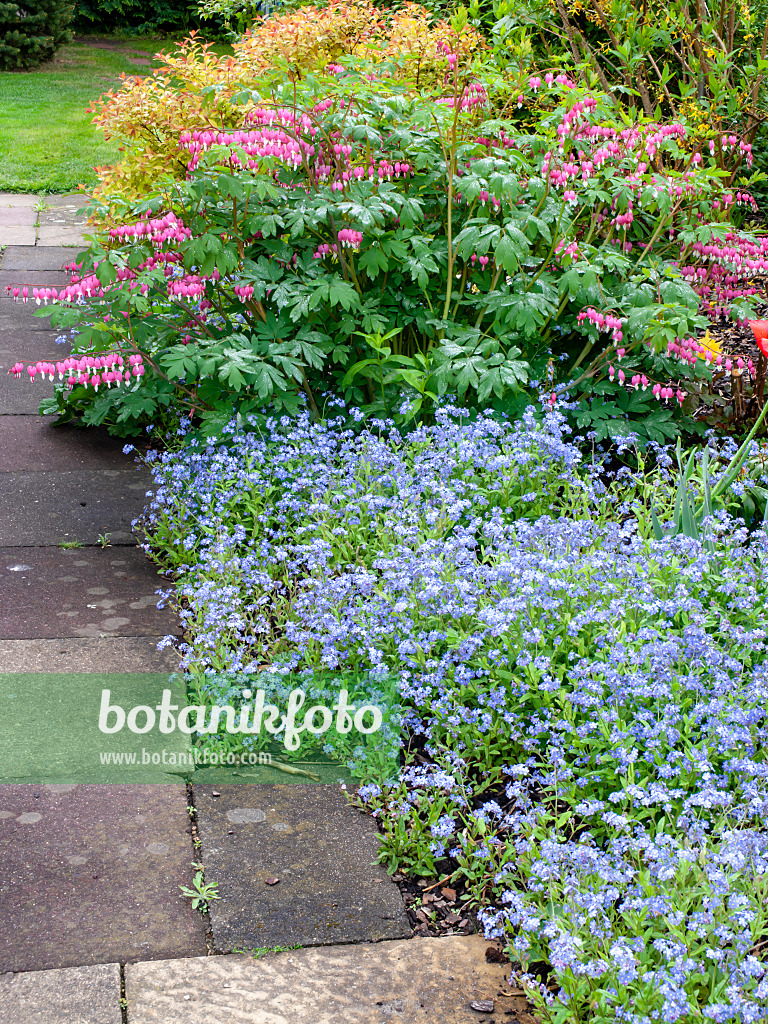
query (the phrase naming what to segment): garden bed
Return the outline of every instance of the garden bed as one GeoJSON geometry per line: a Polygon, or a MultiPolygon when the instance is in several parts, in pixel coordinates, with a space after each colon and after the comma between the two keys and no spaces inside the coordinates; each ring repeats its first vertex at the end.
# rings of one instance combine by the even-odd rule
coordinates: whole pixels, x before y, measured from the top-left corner
{"type": "MultiPolygon", "coordinates": [[[[323,9],[303,7],[256,24],[227,57],[194,39],[96,106],[98,123],[126,146],[117,165],[100,169],[93,210],[98,235],[63,290],[10,288],[15,299],[55,303],[54,321],[75,334],[75,355],[27,371],[60,382],[41,410],[128,436],[155,428],[163,450],[143,455],[157,481],[143,524],[147,550],[174,578],[169,594],[186,628],[181,650],[191,702],[248,713],[254,683],[283,707],[298,679],[309,694],[338,702],[348,683],[390,702],[383,746],[338,737],[316,740],[318,755],[338,755],[381,833],[380,859],[401,883],[416,930],[439,935],[479,927],[501,946],[541,1018],[555,1024],[655,1024],[762,1020],[768,1003],[766,659],[767,452],[754,437],[764,425],[768,322],[761,321],[768,248],[759,213],[761,64],[743,65],[736,23],[706,26],[717,52],[694,47],[654,100],[648,69],[705,30],[674,0],[651,46],[636,4],[622,10],[641,53],[629,69],[605,12],[575,31],[585,5],[556,5],[575,63],[526,34],[536,17],[494,8],[493,31],[464,9],[446,20],[409,6],[392,12],[333,0],[323,9]],[[690,97],[704,89],[707,118],[690,97]]],[[[221,730],[197,740],[234,757],[263,753],[257,734],[221,730]]]]}
{"type": "Polygon", "coordinates": [[[277,672],[388,671],[400,682],[406,756],[399,780],[367,782],[362,761],[359,797],[381,823],[383,862],[411,878],[457,887],[490,936],[500,938],[516,966],[512,976],[558,1019],[581,1020],[587,1005],[598,1020],[694,1020],[702,1010],[717,1020],[742,1019],[762,1006],[768,981],[759,952],[768,937],[764,890],[768,840],[762,826],[766,807],[766,533],[750,533],[721,510],[707,523],[707,537],[652,539],[650,505],[668,519],[672,496],[664,472],[630,474],[606,487],[599,465],[586,464],[557,411],[515,425],[445,410],[435,425],[403,436],[390,425],[359,433],[345,423],[272,422],[269,432],[236,432],[225,444],[199,443],[152,458],[157,486],[146,524],[149,551],[177,573],[176,596],[186,629],[185,664],[209,675],[208,701],[231,704],[244,677],[258,679],[265,665],[277,672]]]}

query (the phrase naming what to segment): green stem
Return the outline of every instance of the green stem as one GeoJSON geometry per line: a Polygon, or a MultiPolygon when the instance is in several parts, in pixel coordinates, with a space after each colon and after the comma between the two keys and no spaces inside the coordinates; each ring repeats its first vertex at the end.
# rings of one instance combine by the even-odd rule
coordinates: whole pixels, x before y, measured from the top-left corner
{"type": "MultiPolygon", "coordinates": [[[[503,270],[503,266],[498,266],[491,283],[489,291],[493,293],[503,270]]],[[[487,310],[487,304],[480,310],[475,323],[475,328],[479,329],[480,326],[487,310]]]]}
{"type": "Polygon", "coordinates": [[[468,270],[466,262],[465,263],[459,288],[459,294],[453,309],[453,319],[456,319],[461,299],[464,294],[468,270]]]}
{"type": "Polygon", "coordinates": [[[547,342],[552,334],[551,324],[553,319],[557,322],[562,315],[570,299],[570,294],[567,290],[561,299],[557,310],[553,318],[551,315],[541,326],[542,337],[542,341],[547,342]]]}
{"type": "Polygon", "coordinates": [[[560,227],[566,204],[564,201],[562,204],[550,249],[544,261],[538,271],[525,289],[527,294],[536,282],[543,274],[550,262],[560,239],[560,227]]]}
{"type": "Polygon", "coordinates": [[[592,339],[588,338],[586,343],[583,348],[578,357],[571,368],[571,374],[579,366],[589,353],[596,343],[598,339],[592,339]]]}
{"type": "Polygon", "coordinates": [[[660,218],[659,222],[656,228],[640,256],[635,265],[639,266],[667,225],[674,222],[674,217],[680,207],[682,200],[680,200],[671,210],[666,218],[660,218]]]}
{"type": "Polygon", "coordinates": [[[307,378],[305,370],[302,366],[301,370],[302,380],[302,385],[309,402],[316,422],[320,422],[321,416],[307,378]]]}
{"type": "Polygon", "coordinates": [[[443,309],[443,320],[447,319],[450,310],[453,282],[453,270],[455,257],[453,251],[453,225],[452,216],[456,147],[456,131],[461,102],[456,83],[454,83],[455,108],[450,138],[450,148],[447,152],[440,135],[440,143],[447,166],[448,181],[447,204],[447,233],[448,269],[447,277],[446,294],[443,309]]]}

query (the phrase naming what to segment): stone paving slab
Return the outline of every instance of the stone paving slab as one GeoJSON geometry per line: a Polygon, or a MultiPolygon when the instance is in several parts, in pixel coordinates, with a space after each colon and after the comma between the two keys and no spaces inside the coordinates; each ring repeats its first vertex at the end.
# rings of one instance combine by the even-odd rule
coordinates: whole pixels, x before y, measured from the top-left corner
{"type": "Polygon", "coordinates": [[[2,547],[0,551],[0,639],[49,639],[65,637],[148,636],[181,633],[177,617],[169,609],[158,610],[155,591],[167,582],[140,549],[135,547],[64,549],[53,547],[2,547]]]}
{"type": "MultiPolygon", "coordinates": [[[[33,301],[26,303],[15,301],[3,291],[0,295],[0,330],[14,330],[18,332],[35,332],[57,330],[51,328],[50,319],[51,307],[39,306],[33,301]],[[38,316],[34,315],[37,310],[45,312],[47,308],[48,315],[38,316]]],[[[22,275],[25,271],[19,271],[18,275],[22,275]]]]}
{"type": "Polygon", "coordinates": [[[218,951],[299,943],[303,946],[398,938],[412,935],[398,889],[381,866],[374,863],[378,849],[378,833],[372,820],[350,806],[339,786],[319,785],[230,785],[194,787],[206,880],[218,883],[221,896],[210,908],[214,942],[218,951]],[[266,879],[279,877],[279,884],[266,886],[266,879]]]}
{"type": "Polygon", "coordinates": [[[34,245],[36,241],[36,228],[30,224],[26,226],[7,226],[0,228],[0,246],[4,245],[25,246],[34,245]]]}
{"type": "Polygon", "coordinates": [[[5,547],[47,545],[55,545],[62,541],[77,541],[86,545],[99,543],[99,536],[110,533],[112,545],[135,544],[130,522],[144,510],[146,492],[151,486],[151,476],[134,468],[122,470],[89,470],[25,472],[9,472],[0,474],[0,541],[5,547]]]}
{"type": "MultiPolygon", "coordinates": [[[[89,201],[87,193],[77,191],[69,194],[45,196],[44,203],[49,209],[43,211],[42,217],[55,219],[63,216],[73,218],[77,217],[77,211],[87,207],[89,201]]],[[[80,216],[80,220],[85,219],[80,216]]]]}
{"type": "Polygon", "coordinates": [[[87,206],[88,200],[82,193],[74,195],[49,197],[45,198],[45,208],[39,213],[36,241],[36,246],[83,246],[84,241],[82,232],[88,230],[86,218],[77,212],[87,206]]]}
{"type": "Polygon", "coordinates": [[[73,252],[83,249],[87,244],[84,234],[71,226],[41,225],[37,229],[35,246],[71,246],[73,252]]]}
{"type": "Polygon", "coordinates": [[[108,431],[95,428],[82,428],[72,425],[53,426],[53,417],[21,415],[6,415],[0,421],[0,473],[23,470],[127,469],[132,461],[121,453],[126,440],[109,436],[108,431]]]}
{"type": "Polygon", "coordinates": [[[19,974],[0,975],[0,1024],[105,1024],[121,1024],[122,1014],[120,1005],[121,991],[120,967],[117,963],[19,974]]]}
{"type": "Polygon", "coordinates": [[[73,255],[70,247],[58,247],[12,246],[8,245],[5,249],[0,260],[0,268],[3,272],[40,271],[60,271],[64,264],[72,261],[73,255]]]}
{"type": "Polygon", "coordinates": [[[0,237],[4,227],[9,226],[15,227],[22,226],[36,226],[38,214],[33,206],[22,206],[14,207],[0,204],[0,237]]]}
{"type": "MultiPolygon", "coordinates": [[[[6,329],[6,320],[8,327],[26,330],[58,330],[51,327],[50,316],[54,307],[49,303],[47,307],[42,301],[38,304],[31,296],[25,304],[21,299],[16,300],[8,294],[4,285],[0,293],[0,315],[3,319],[0,329],[6,329]],[[36,316],[36,311],[47,315],[36,316]],[[7,318],[13,318],[12,322],[7,318]]],[[[28,287],[58,287],[68,284],[65,273],[54,271],[45,275],[41,272],[34,275],[22,270],[7,272],[6,276],[10,285],[23,287],[26,282],[28,287]],[[43,284],[43,277],[58,278],[58,283],[43,284]],[[22,277],[31,279],[35,283],[22,281],[22,277]]]]}
{"type": "MultiPolygon", "coordinates": [[[[23,415],[37,413],[42,399],[53,395],[54,383],[37,379],[31,383],[25,371],[21,380],[9,375],[8,371],[16,362],[32,363],[42,360],[54,362],[65,358],[71,353],[71,346],[66,342],[60,345],[56,341],[59,332],[52,332],[44,320],[36,320],[27,313],[27,322],[31,329],[8,326],[2,329],[3,317],[0,311],[0,415],[23,415]]],[[[6,300],[0,299],[0,308],[6,300]]]]}
{"type": "Polygon", "coordinates": [[[179,885],[191,883],[193,855],[185,787],[165,785],[0,786],[0,854],[4,868],[0,877],[0,971],[28,971],[108,963],[205,955],[206,948],[202,918],[179,893],[179,885]]]}
{"type": "MultiPolygon", "coordinates": [[[[53,331],[49,328],[38,330],[33,328],[29,330],[0,329],[0,376],[7,376],[7,371],[17,362],[31,363],[43,360],[55,362],[66,358],[71,353],[71,346],[68,340],[59,344],[56,339],[66,333],[53,331]]],[[[14,380],[9,378],[13,383],[23,385],[32,392],[36,388],[42,390],[42,385],[50,383],[36,378],[32,384],[28,379],[14,380]]]]}
{"type": "Polygon", "coordinates": [[[525,1001],[507,982],[509,965],[487,964],[484,956],[489,943],[478,936],[429,938],[342,947],[306,949],[259,957],[227,956],[127,965],[125,973],[128,1024],[383,1024],[397,1020],[407,1024],[480,1024],[488,1020],[513,1023],[517,1012],[526,1022],[525,1001]],[[471,1001],[493,999],[495,1016],[472,1010],[471,1001]]]}
{"type": "Polygon", "coordinates": [[[40,196],[33,194],[26,194],[6,192],[0,192],[0,206],[14,207],[36,206],[40,201],[40,196]]]}
{"type": "MultiPolygon", "coordinates": [[[[33,288],[55,287],[60,288],[69,284],[71,275],[58,268],[54,270],[22,269],[17,270],[7,269],[0,263],[0,295],[8,297],[7,287],[28,287],[30,296],[27,306],[31,309],[37,308],[36,304],[31,297],[33,288]]],[[[23,302],[20,298],[16,303],[23,306],[23,302]]],[[[12,295],[10,300],[14,301],[12,295]]]]}
{"type": "MultiPolygon", "coordinates": [[[[38,413],[41,400],[53,395],[54,385],[49,382],[31,384],[27,382],[15,379],[7,374],[8,365],[13,365],[14,360],[4,365],[0,360],[0,418],[9,415],[33,415],[38,413]]],[[[34,359],[46,359],[52,357],[42,354],[34,359]]]]}
{"type": "Polygon", "coordinates": [[[179,658],[172,648],[157,649],[162,637],[113,637],[94,639],[68,637],[51,639],[0,640],[0,669],[7,673],[74,672],[94,673],[159,672],[176,672],[179,667],[179,658]]]}

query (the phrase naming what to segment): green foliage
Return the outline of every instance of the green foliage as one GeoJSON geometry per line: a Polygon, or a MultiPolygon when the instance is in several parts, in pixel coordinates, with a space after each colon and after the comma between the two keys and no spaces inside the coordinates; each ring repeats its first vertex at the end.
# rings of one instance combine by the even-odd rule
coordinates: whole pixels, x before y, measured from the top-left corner
{"type": "MultiPolygon", "coordinates": [[[[453,98],[411,95],[391,81],[369,83],[363,68],[332,87],[326,79],[310,79],[296,90],[294,112],[281,115],[283,145],[305,146],[306,158],[284,162],[258,126],[274,123],[283,82],[272,82],[273,102],[249,109],[250,135],[184,134],[180,142],[190,153],[190,176],[141,205],[111,201],[111,211],[127,228],[114,229],[92,246],[81,274],[91,276],[85,305],[55,310],[57,323],[84,325],[77,344],[81,353],[141,353],[147,372],[139,386],[95,389],[83,381],[61,389],[46,409],[125,432],[155,418],[192,414],[208,432],[221,429],[235,405],[243,417],[269,406],[293,414],[305,403],[319,416],[326,394],[338,394],[370,415],[407,420],[429,414],[438,398],[451,393],[469,405],[514,410],[527,383],[569,386],[580,428],[615,438],[635,434],[658,442],[675,435],[681,419],[644,389],[629,390],[614,379],[614,357],[631,373],[662,381],[678,378],[693,395],[709,372],[700,359],[694,368],[666,356],[667,344],[704,326],[698,296],[679,272],[680,242],[667,242],[667,232],[694,239],[712,237],[721,227],[699,219],[714,215],[723,187],[711,167],[678,171],[679,149],[674,137],[660,145],[656,159],[669,184],[659,189],[656,170],[641,171],[642,208],[629,214],[627,176],[638,172],[632,152],[604,160],[564,195],[553,185],[552,153],[578,102],[601,132],[619,132],[611,107],[565,83],[531,104],[538,141],[512,117],[484,119],[476,104],[463,104],[469,88],[457,82],[453,98]],[[583,318],[594,302],[612,314],[614,338],[583,318]],[[691,198],[671,205],[667,193],[682,179],[691,198]]],[[[255,103],[257,94],[243,90],[240,102],[255,103]]]]}
{"type": "MultiPolygon", "coordinates": [[[[651,508],[651,519],[655,540],[660,541],[667,535],[674,537],[680,534],[694,540],[699,540],[703,521],[715,513],[717,500],[723,495],[730,497],[730,490],[742,473],[744,465],[753,454],[753,440],[765,419],[768,408],[768,403],[763,408],[752,429],[730,460],[714,485],[710,481],[710,456],[709,447],[704,448],[696,482],[701,504],[697,506],[696,496],[691,494],[691,487],[696,475],[696,451],[691,451],[683,467],[681,443],[678,437],[676,452],[679,476],[669,534],[662,529],[655,510],[651,508]]],[[[768,504],[764,488],[754,485],[750,489],[752,493],[743,495],[744,512],[749,520],[755,512],[755,497],[765,503],[764,524],[768,521],[768,504]]],[[[711,539],[706,541],[710,553],[714,550],[711,539]]]]}
{"type": "Polygon", "coordinates": [[[263,0],[199,0],[197,11],[200,19],[204,22],[220,21],[226,33],[231,37],[237,38],[252,27],[259,18],[277,8],[282,9],[285,5],[278,3],[270,3],[263,0]]]}
{"type": "Polygon", "coordinates": [[[201,25],[195,6],[190,0],[160,0],[150,3],[145,0],[74,0],[74,26],[77,31],[88,33],[126,31],[142,34],[160,30],[168,32],[186,32],[201,25]]]}
{"type": "Polygon", "coordinates": [[[179,886],[182,895],[191,899],[191,909],[199,909],[202,914],[208,913],[208,902],[222,898],[218,892],[218,883],[206,883],[204,879],[204,871],[202,865],[195,865],[197,870],[194,876],[191,887],[183,885],[179,886]]]}
{"type": "Polygon", "coordinates": [[[61,45],[71,40],[70,25],[73,13],[73,4],[64,0],[27,0],[22,4],[7,2],[0,3],[0,70],[29,69],[49,60],[61,45]]]}
{"type": "MultiPolygon", "coordinates": [[[[766,8],[762,0],[725,0],[715,4],[695,3],[693,11],[686,0],[646,0],[641,4],[628,0],[496,0],[491,4],[475,4],[474,16],[482,20],[494,40],[494,51],[502,66],[550,67],[554,60],[592,86],[601,88],[616,104],[656,120],[670,117],[684,119],[691,129],[690,145],[697,148],[713,144],[719,166],[725,170],[730,184],[754,177],[743,150],[723,145],[723,135],[733,132],[747,143],[754,143],[766,118],[766,8]]],[[[757,163],[759,182],[764,181],[768,165],[763,159],[757,163]]]]}
{"type": "Polygon", "coordinates": [[[363,60],[370,75],[390,77],[423,89],[444,83],[447,51],[456,55],[462,75],[476,51],[483,49],[483,39],[464,18],[454,22],[432,21],[424,8],[411,3],[385,20],[370,0],[329,0],[324,6],[307,5],[259,21],[247,34],[235,42],[230,53],[223,55],[194,35],[180,42],[176,53],[163,53],[161,67],[138,81],[129,78],[117,92],[110,92],[94,103],[95,121],[108,137],[119,140],[124,150],[118,165],[98,169],[102,183],[96,194],[108,202],[112,195],[140,199],[155,191],[158,179],[185,177],[187,161],[178,141],[181,132],[212,128],[239,128],[246,124],[251,104],[238,101],[246,89],[253,89],[255,99],[279,90],[288,81],[327,74],[327,68],[343,57],[363,60]]]}
{"type": "MultiPolygon", "coordinates": [[[[589,388],[588,381],[582,390],[589,393],[589,397],[579,399],[573,417],[578,429],[592,433],[596,442],[619,441],[636,436],[663,445],[678,435],[679,419],[673,410],[656,402],[649,391],[618,389],[606,380],[589,388]]],[[[693,429],[695,425],[689,424],[689,429],[693,429]]]]}
{"type": "MultiPolygon", "coordinates": [[[[679,534],[694,540],[699,540],[703,519],[712,516],[714,510],[709,472],[709,448],[704,449],[701,470],[701,486],[703,497],[701,508],[697,511],[689,490],[691,480],[694,474],[696,452],[691,451],[684,468],[682,462],[680,442],[678,438],[677,453],[679,476],[669,536],[675,536],[679,534]]],[[[651,519],[654,536],[657,541],[663,540],[666,534],[658,519],[655,509],[651,509],[651,519]]],[[[709,546],[710,551],[715,550],[710,539],[709,546]]]]}

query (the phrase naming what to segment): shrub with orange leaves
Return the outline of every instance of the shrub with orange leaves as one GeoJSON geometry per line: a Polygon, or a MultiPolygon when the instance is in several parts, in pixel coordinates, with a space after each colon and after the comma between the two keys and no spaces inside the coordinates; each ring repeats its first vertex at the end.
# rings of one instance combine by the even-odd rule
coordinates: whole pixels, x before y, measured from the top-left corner
{"type": "Polygon", "coordinates": [[[425,9],[415,3],[407,3],[392,19],[389,27],[386,50],[389,57],[400,56],[406,69],[406,79],[418,88],[430,88],[440,84],[444,76],[444,63],[446,54],[455,54],[460,67],[464,66],[483,45],[482,37],[468,22],[459,20],[453,24],[444,20],[431,24],[427,19],[425,9]]]}
{"type": "Polygon", "coordinates": [[[345,56],[363,56],[372,44],[385,42],[385,30],[381,12],[368,0],[331,0],[327,7],[303,7],[296,11],[282,16],[262,19],[233,46],[238,60],[257,74],[266,71],[281,60],[287,62],[293,72],[301,77],[303,72],[320,70],[329,63],[345,56]]]}
{"type": "Polygon", "coordinates": [[[119,163],[111,167],[98,168],[100,180],[96,193],[101,199],[116,193],[130,197],[143,196],[160,178],[184,176],[189,155],[178,147],[178,135],[185,127],[192,130],[214,126],[231,127],[242,123],[244,111],[231,103],[232,96],[249,83],[243,81],[243,70],[234,58],[218,56],[193,33],[181,42],[175,54],[157,54],[163,64],[153,74],[145,77],[123,77],[123,85],[116,91],[109,91],[93,104],[94,123],[104,131],[106,137],[118,140],[124,155],[119,163]]]}
{"type": "Polygon", "coordinates": [[[440,88],[446,77],[446,55],[453,55],[452,69],[464,70],[484,44],[481,35],[463,20],[432,22],[427,10],[411,2],[387,21],[370,0],[331,0],[326,8],[306,6],[283,16],[263,19],[235,45],[232,56],[220,57],[193,34],[179,45],[177,53],[157,55],[163,64],[154,73],[143,78],[126,77],[120,89],[106,93],[93,105],[94,121],[110,137],[118,140],[124,155],[117,165],[99,169],[100,182],[95,195],[104,201],[112,194],[131,199],[148,194],[161,179],[184,177],[189,156],[177,143],[182,130],[245,127],[253,103],[233,101],[247,90],[258,89],[270,76],[299,82],[308,74],[332,73],[334,63],[345,58],[375,62],[376,76],[410,88],[440,88]]]}

